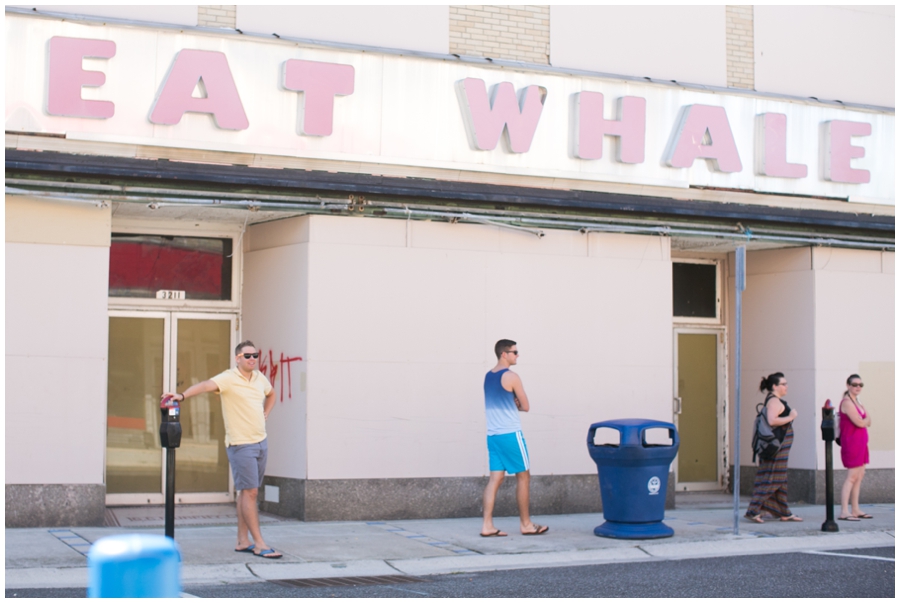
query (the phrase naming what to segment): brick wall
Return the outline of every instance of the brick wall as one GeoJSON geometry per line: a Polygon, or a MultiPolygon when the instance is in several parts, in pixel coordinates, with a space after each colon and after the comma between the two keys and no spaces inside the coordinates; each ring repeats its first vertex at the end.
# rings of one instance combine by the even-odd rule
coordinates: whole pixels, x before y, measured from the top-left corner
{"type": "Polygon", "coordinates": [[[538,64],[549,64],[550,6],[480,6],[450,6],[450,53],[454,54],[512,60],[538,64]]]}
{"type": "Polygon", "coordinates": [[[726,55],[727,87],[750,89],[755,89],[754,64],[753,6],[726,6],[726,55]]]}
{"type": "Polygon", "coordinates": [[[236,5],[200,5],[198,8],[198,26],[203,27],[236,28],[236,5]]]}

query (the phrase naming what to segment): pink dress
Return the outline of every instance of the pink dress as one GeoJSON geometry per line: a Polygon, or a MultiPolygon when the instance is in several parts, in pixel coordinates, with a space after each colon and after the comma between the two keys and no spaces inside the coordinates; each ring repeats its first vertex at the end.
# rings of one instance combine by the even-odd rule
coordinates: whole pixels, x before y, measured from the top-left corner
{"type": "MultiPolygon", "coordinates": [[[[840,422],[841,457],[844,468],[853,468],[863,466],[869,463],[868,440],[868,430],[864,427],[857,427],[846,414],[839,412],[840,422]]],[[[862,419],[867,416],[865,410],[857,405],[857,409],[862,419]]]]}

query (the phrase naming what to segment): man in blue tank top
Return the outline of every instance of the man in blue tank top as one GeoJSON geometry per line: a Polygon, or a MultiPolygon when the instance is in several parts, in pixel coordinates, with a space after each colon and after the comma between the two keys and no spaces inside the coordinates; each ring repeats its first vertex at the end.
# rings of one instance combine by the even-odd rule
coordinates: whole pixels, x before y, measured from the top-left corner
{"type": "Polygon", "coordinates": [[[495,344],[495,351],[498,361],[495,367],[485,375],[484,385],[490,477],[484,492],[484,515],[481,537],[502,537],[507,535],[493,525],[493,512],[497,493],[507,473],[517,475],[516,496],[520,519],[520,530],[523,535],[541,535],[548,531],[548,527],[532,523],[529,512],[530,465],[527,448],[522,432],[518,412],[528,412],[530,408],[520,377],[509,369],[518,362],[517,342],[503,338],[495,344]]]}

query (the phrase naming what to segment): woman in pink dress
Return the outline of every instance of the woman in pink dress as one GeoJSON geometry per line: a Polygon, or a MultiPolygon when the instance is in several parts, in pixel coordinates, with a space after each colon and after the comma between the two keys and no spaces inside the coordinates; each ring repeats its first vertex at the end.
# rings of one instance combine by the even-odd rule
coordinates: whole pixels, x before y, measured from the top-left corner
{"type": "Polygon", "coordinates": [[[859,507],[859,496],[861,483],[865,473],[865,465],[869,463],[868,442],[868,428],[872,422],[858,397],[864,385],[859,375],[853,374],[847,380],[848,389],[844,394],[839,410],[841,457],[844,467],[849,471],[841,492],[841,513],[838,519],[848,521],[856,521],[873,518],[869,514],[862,512],[859,507]]]}

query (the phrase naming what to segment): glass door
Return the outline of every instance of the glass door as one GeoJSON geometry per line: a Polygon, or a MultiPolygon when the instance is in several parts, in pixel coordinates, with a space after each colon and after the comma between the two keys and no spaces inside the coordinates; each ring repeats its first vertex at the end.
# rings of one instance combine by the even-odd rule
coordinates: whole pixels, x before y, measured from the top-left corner
{"type": "MultiPolygon", "coordinates": [[[[229,466],[224,443],[225,430],[219,394],[209,393],[186,398],[181,407],[182,441],[176,452],[176,500],[201,502],[199,494],[221,493],[226,502],[230,491],[229,466]]],[[[175,341],[172,391],[182,392],[189,387],[227,370],[231,365],[233,320],[199,314],[174,314],[173,340],[175,341]]]]}
{"type": "Polygon", "coordinates": [[[137,315],[111,314],[109,325],[108,399],[106,457],[107,502],[114,504],[160,504],[164,502],[162,493],[163,465],[158,431],[160,422],[159,401],[168,378],[169,318],[168,313],[147,313],[137,315]]]}
{"type": "MultiPolygon", "coordinates": [[[[107,505],[162,504],[165,479],[165,452],[160,446],[158,431],[160,418],[159,403],[163,391],[181,391],[230,367],[235,319],[233,315],[166,312],[110,312],[107,439],[106,464],[107,505]]],[[[224,424],[218,394],[203,394],[188,399],[181,405],[182,443],[176,451],[176,501],[180,503],[225,502],[232,500],[232,488],[229,468],[224,446],[224,424]]]]}

